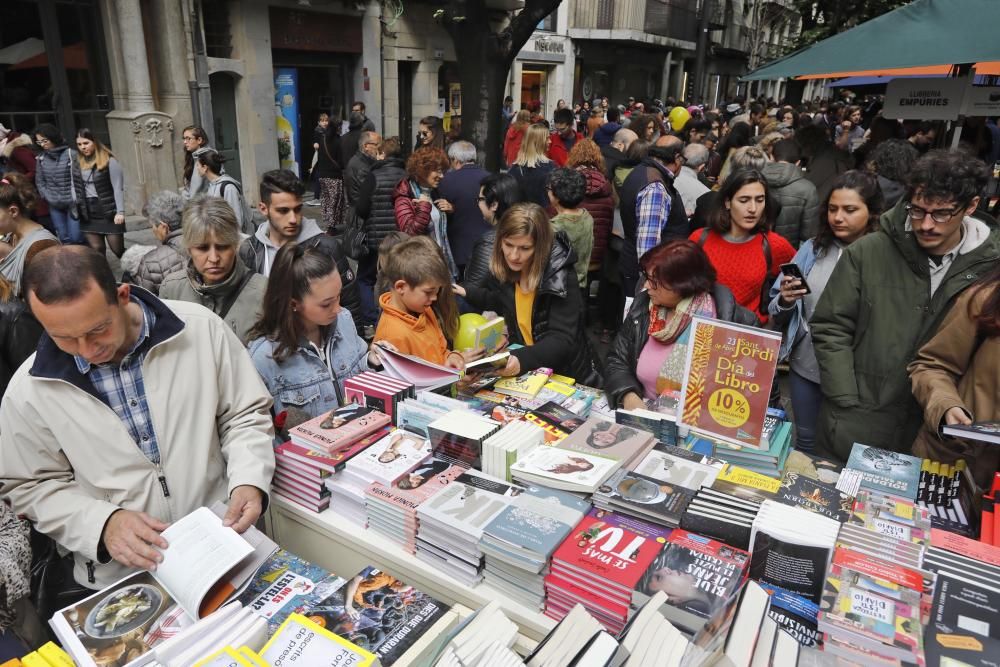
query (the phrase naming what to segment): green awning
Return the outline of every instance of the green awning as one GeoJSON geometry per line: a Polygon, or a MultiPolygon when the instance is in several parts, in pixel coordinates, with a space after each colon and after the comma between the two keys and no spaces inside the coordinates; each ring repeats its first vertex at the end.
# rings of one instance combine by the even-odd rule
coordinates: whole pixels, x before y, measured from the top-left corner
{"type": "MultiPolygon", "coordinates": [[[[909,4],[803,49],[766,64],[744,76],[744,80],[831,76],[872,75],[885,70],[949,67],[958,64],[1000,61],[1000,38],[996,35],[1000,22],[1000,0],[915,0],[909,4]]],[[[909,72],[914,74],[931,73],[926,70],[909,72]]]]}

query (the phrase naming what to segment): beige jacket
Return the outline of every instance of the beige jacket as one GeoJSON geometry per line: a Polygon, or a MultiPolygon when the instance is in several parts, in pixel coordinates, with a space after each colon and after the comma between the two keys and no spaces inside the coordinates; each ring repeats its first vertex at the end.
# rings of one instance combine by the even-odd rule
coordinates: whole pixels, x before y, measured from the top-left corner
{"type": "Polygon", "coordinates": [[[270,410],[272,400],[239,340],[224,322],[201,305],[161,300],[136,287],[132,293],[153,309],[157,317],[143,368],[143,378],[161,456],[159,468],[145,457],[113,410],[93,393],[88,379],[77,371],[73,357],[58,350],[48,336],[43,336],[37,352],[15,373],[0,408],[0,492],[41,531],[75,554],[74,576],[80,584],[100,589],[130,573],[116,562],[97,562],[102,530],[111,513],[120,508],[144,512],[170,523],[200,506],[227,500],[234,487],[251,484],[268,494],[274,467],[270,410]]]}

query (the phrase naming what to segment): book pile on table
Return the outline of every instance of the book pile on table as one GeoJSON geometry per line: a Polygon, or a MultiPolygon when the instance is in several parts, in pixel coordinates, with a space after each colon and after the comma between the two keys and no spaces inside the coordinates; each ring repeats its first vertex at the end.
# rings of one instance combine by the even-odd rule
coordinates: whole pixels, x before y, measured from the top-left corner
{"type": "Polygon", "coordinates": [[[433,565],[446,574],[467,585],[473,585],[481,581],[484,565],[480,542],[484,527],[508,506],[521,489],[504,481],[473,470],[466,470],[439,492],[417,507],[418,527],[415,556],[433,565]]]}
{"type": "Polygon", "coordinates": [[[289,501],[318,512],[327,508],[330,503],[330,491],[325,484],[352,458],[376,441],[378,437],[387,433],[390,422],[389,417],[378,410],[356,404],[350,404],[297,425],[289,431],[290,441],[276,448],[276,467],[272,485],[273,492],[289,501]]]}
{"type": "Polygon", "coordinates": [[[518,626],[508,619],[495,601],[491,601],[466,621],[447,639],[446,643],[432,664],[436,667],[523,667],[524,663],[512,649],[518,634],[518,626]]]}
{"type": "Polygon", "coordinates": [[[366,490],[374,481],[388,487],[429,458],[431,454],[429,442],[417,435],[398,429],[393,431],[349,460],[341,472],[328,478],[325,482],[331,493],[331,504],[340,515],[361,526],[365,526],[367,522],[366,503],[366,490]]]}
{"type": "Polygon", "coordinates": [[[537,486],[529,486],[512,499],[511,503],[484,527],[480,547],[485,556],[484,578],[487,583],[533,609],[542,609],[545,597],[544,580],[551,555],[590,508],[589,503],[573,494],[537,486]]]}
{"type": "Polygon", "coordinates": [[[375,409],[389,416],[393,424],[397,424],[397,412],[398,406],[402,401],[415,397],[415,390],[414,385],[406,381],[391,377],[384,373],[365,371],[358,375],[352,376],[344,381],[345,400],[349,403],[353,403],[375,409]]]}
{"type": "Polygon", "coordinates": [[[679,526],[685,530],[707,536],[742,549],[749,548],[752,525],[760,506],[760,502],[735,496],[711,487],[703,487],[697,491],[683,514],[679,526]]]}
{"type": "Polygon", "coordinates": [[[610,631],[616,634],[622,630],[638,597],[637,587],[662,549],[670,530],[626,515],[593,509],[577,525],[553,554],[549,574],[544,577],[546,597],[544,614],[559,620],[578,602],[610,631]]]}
{"type": "Polygon", "coordinates": [[[483,442],[482,469],[485,473],[510,482],[511,476],[510,468],[520,457],[535,448],[544,444],[545,434],[541,427],[527,421],[511,421],[506,424],[498,431],[483,442]]]}
{"type": "Polygon", "coordinates": [[[774,477],[780,477],[792,448],[792,422],[784,420],[784,411],[769,408],[761,441],[763,448],[744,447],[721,441],[713,441],[714,448],[713,455],[717,458],[749,470],[774,477]]]}
{"type": "Polygon", "coordinates": [[[638,429],[651,433],[660,444],[665,445],[676,446],[678,442],[678,432],[675,414],[671,414],[644,409],[637,409],[631,410],[619,409],[615,411],[615,423],[632,426],[638,429]]]}
{"type": "Polygon", "coordinates": [[[470,412],[456,411],[449,412],[430,423],[427,427],[428,436],[431,442],[434,455],[438,458],[465,467],[482,468],[482,458],[483,442],[498,431],[501,425],[499,422],[470,412]]]}
{"type": "Polygon", "coordinates": [[[463,472],[463,468],[438,459],[432,458],[420,464],[389,485],[377,482],[371,484],[365,491],[366,499],[365,503],[368,528],[383,535],[412,554],[416,552],[416,539],[418,522],[417,507],[442,490],[463,472]]]}

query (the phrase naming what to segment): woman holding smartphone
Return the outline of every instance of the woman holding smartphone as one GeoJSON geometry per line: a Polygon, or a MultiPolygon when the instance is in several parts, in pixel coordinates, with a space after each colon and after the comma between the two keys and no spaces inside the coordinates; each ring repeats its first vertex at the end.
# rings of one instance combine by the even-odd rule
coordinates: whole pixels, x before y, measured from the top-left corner
{"type": "Polygon", "coordinates": [[[802,244],[792,261],[796,268],[786,266],[771,288],[768,310],[776,327],[784,332],[779,358],[789,361],[791,396],[796,428],[796,449],[810,453],[814,448],[817,419],[822,398],[819,371],[808,323],[844,248],[868,233],[876,230],[883,205],[882,193],[874,176],[855,170],[844,173],[835,181],[826,201],[820,207],[821,223],[816,236],[802,244]]]}

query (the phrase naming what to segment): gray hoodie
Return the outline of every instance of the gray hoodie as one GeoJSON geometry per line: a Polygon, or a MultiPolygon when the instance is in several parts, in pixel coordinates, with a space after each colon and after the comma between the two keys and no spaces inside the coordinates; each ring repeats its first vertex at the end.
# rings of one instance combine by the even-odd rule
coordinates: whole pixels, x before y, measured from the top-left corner
{"type": "Polygon", "coordinates": [[[805,178],[805,174],[799,166],[785,162],[768,162],[761,171],[768,183],[771,195],[780,206],[774,227],[774,231],[784,237],[797,248],[801,242],[815,235],[819,222],[819,199],[815,185],[805,178]]]}
{"type": "MultiPolygon", "coordinates": [[[[269,274],[279,247],[268,237],[269,223],[265,221],[258,226],[256,231],[252,237],[244,242],[244,246],[251,246],[258,256],[263,251],[263,266],[261,272],[266,278],[269,274]]],[[[300,243],[324,233],[313,219],[303,217],[299,233],[294,242],[300,243]]]]}

